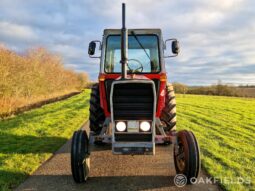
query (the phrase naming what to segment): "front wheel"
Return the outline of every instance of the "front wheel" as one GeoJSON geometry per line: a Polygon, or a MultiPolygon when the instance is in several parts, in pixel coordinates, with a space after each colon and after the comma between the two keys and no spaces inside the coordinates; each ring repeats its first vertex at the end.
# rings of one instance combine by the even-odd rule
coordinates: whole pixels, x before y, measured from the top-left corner
{"type": "Polygon", "coordinates": [[[178,132],[177,136],[177,140],[174,146],[174,161],[176,172],[177,174],[181,174],[185,175],[187,179],[187,183],[191,183],[192,178],[197,178],[200,170],[200,155],[198,143],[194,135],[191,131],[183,130],[178,132]]]}
{"type": "Polygon", "coordinates": [[[71,147],[71,165],[72,175],[75,182],[78,183],[86,182],[87,179],[89,174],[90,166],[90,161],[89,157],[90,153],[89,152],[89,140],[86,131],[82,130],[78,130],[80,131],[75,131],[73,135],[71,147]]]}

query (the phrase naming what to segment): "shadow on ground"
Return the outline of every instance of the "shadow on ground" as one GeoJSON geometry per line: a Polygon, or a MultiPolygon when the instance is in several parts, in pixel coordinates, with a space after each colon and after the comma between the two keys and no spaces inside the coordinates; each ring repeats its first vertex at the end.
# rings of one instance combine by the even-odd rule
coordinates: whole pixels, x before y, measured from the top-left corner
{"type": "MultiPolygon", "coordinates": [[[[89,177],[87,183],[77,184],[75,183],[70,175],[62,175],[58,176],[50,175],[35,175],[30,177],[35,184],[30,188],[26,187],[26,190],[55,190],[53,191],[74,190],[93,191],[93,190],[97,191],[114,190],[138,190],[157,189],[169,187],[175,187],[173,181],[173,177],[167,176],[111,176],[89,177]],[[39,184],[36,183],[39,182],[39,184]]],[[[17,190],[23,190],[22,188],[17,190]]]]}
{"type": "MultiPolygon", "coordinates": [[[[13,171],[0,170],[0,178],[1,176],[0,183],[0,190],[3,191],[15,188],[18,185],[23,181],[24,181],[24,176],[28,176],[29,175],[21,172],[13,171]],[[11,178],[9,177],[11,177],[16,180],[17,183],[15,184],[11,184],[9,179],[11,178]]],[[[0,164],[1,166],[1,162],[0,164]]]]}
{"type": "Polygon", "coordinates": [[[52,136],[42,136],[42,137],[26,135],[15,135],[1,132],[0,135],[1,144],[0,145],[0,153],[5,154],[17,154],[36,153],[34,154],[41,153],[52,153],[58,149],[60,145],[64,144],[68,139],[60,137],[52,136]]]}

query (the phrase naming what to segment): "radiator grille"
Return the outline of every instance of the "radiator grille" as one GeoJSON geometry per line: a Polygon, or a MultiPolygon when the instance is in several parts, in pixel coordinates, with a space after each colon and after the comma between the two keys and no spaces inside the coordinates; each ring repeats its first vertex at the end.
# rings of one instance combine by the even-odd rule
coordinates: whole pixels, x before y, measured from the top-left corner
{"type": "Polygon", "coordinates": [[[150,119],[150,121],[153,117],[153,113],[154,97],[152,84],[148,83],[119,83],[121,84],[116,84],[114,85],[112,101],[113,105],[113,111],[114,119],[117,120],[143,120],[150,119]]]}
{"type": "MultiPolygon", "coordinates": [[[[111,79],[107,79],[106,81],[105,79],[105,88],[107,100],[107,108],[110,113],[110,97],[111,87],[112,83],[116,80],[111,79]]],[[[160,81],[157,79],[152,79],[152,80],[154,83],[156,90],[156,95],[158,95],[159,85],[160,87],[160,81]]]]}

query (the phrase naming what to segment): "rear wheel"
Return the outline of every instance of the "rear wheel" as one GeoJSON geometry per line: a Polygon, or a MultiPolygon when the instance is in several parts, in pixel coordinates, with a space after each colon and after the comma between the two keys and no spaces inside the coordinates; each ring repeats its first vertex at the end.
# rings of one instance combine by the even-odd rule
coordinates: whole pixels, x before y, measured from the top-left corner
{"type": "Polygon", "coordinates": [[[73,135],[71,147],[71,165],[72,175],[75,182],[78,183],[86,182],[86,181],[88,177],[90,168],[90,164],[89,155],[90,155],[89,150],[89,140],[86,131],[82,130],[78,130],[80,131],[75,131],[73,135]]]}
{"type": "Polygon", "coordinates": [[[104,112],[100,105],[100,101],[99,86],[98,84],[94,84],[92,87],[91,91],[90,104],[90,114],[89,118],[90,122],[90,130],[94,132],[95,134],[99,134],[101,132],[105,118],[104,112]]]}
{"type": "Polygon", "coordinates": [[[177,133],[177,141],[175,145],[174,146],[174,162],[177,175],[178,174],[182,174],[186,176],[188,184],[189,183],[191,183],[191,179],[193,178],[197,178],[200,170],[200,158],[199,147],[196,139],[194,135],[191,131],[183,130],[177,133]]]}
{"type": "Polygon", "coordinates": [[[164,130],[167,132],[171,131],[176,130],[176,101],[175,96],[174,89],[172,84],[168,83],[166,86],[165,102],[165,106],[162,111],[161,114],[160,118],[161,120],[165,125],[164,130]]]}

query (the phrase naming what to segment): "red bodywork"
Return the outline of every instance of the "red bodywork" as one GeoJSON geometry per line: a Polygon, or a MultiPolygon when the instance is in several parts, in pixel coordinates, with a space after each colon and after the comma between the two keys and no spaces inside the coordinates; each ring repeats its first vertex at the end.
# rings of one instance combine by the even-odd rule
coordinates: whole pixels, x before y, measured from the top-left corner
{"type": "MultiPolygon", "coordinates": [[[[165,105],[165,90],[167,78],[165,73],[160,73],[158,74],[150,74],[136,75],[132,76],[132,78],[137,79],[145,79],[143,78],[152,79],[159,79],[160,81],[160,85],[158,94],[157,107],[156,117],[160,117],[161,112],[165,105]]],[[[99,74],[99,81],[100,99],[100,104],[104,111],[106,117],[110,117],[110,112],[109,112],[107,107],[108,107],[107,103],[106,90],[104,81],[108,79],[116,79],[120,78],[121,74],[99,74]]],[[[128,75],[128,78],[131,78],[131,75],[128,75]]]]}

